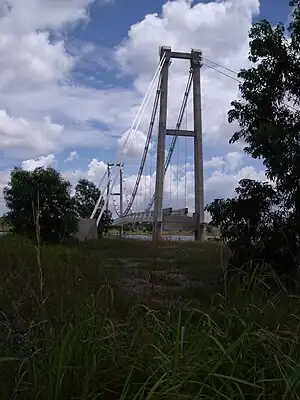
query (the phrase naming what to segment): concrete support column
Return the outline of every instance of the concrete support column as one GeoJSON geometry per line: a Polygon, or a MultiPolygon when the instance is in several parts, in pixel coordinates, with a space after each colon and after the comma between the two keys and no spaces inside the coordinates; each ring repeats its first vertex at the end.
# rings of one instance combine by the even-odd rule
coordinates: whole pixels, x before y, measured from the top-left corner
{"type": "Polygon", "coordinates": [[[168,83],[169,67],[171,48],[162,46],[160,49],[160,59],[165,58],[161,73],[160,96],[159,123],[157,145],[157,153],[156,176],[155,196],[153,229],[152,238],[155,242],[161,240],[162,222],[163,193],[164,185],[164,171],[166,139],[167,110],[168,88],[168,83]]]}
{"type": "MultiPolygon", "coordinates": [[[[120,214],[122,218],[123,212],[123,164],[121,164],[120,167],[120,200],[120,214]]],[[[120,230],[120,236],[123,236],[123,225],[121,225],[120,230]]]]}
{"type": "Polygon", "coordinates": [[[196,219],[195,240],[200,241],[204,240],[204,182],[203,159],[202,127],[201,93],[201,80],[200,71],[202,64],[202,51],[192,50],[191,55],[191,67],[193,70],[193,85],[194,129],[195,136],[194,141],[194,166],[195,188],[195,215],[196,219]]]}
{"type": "Polygon", "coordinates": [[[111,168],[109,163],[107,165],[108,175],[107,192],[107,196],[106,209],[107,213],[109,209],[109,197],[108,199],[110,188],[111,172],[111,168]]]}

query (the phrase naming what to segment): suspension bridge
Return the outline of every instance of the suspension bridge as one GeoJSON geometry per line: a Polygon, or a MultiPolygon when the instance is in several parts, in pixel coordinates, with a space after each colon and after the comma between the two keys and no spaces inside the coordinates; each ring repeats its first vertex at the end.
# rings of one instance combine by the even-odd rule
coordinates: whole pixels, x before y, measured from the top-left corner
{"type": "Polygon", "coordinates": [[[204,240],[205,223],[204,218],[204,186],[203,163],[202,126],[201,101],[201,86],[200,71],[203,64],[202,51],[193,49],[189,52],[180,52],[172,51],[171,47],[161,45],[159,53],[159,63],[143,100],[139,108],[123,145],[119,152],[116,162],[108,163],[106,172],[102,178],[99,186],[101,194],[90,217],[98,225],[104,212],[113,204],[115,217],[113,226],[123,226],[127,224],[149,222],[153,225],[152,238],[156,241],[161,239],[162,231],[169,228],[189,230],[194,232],[195,240],[204,240]],[[187,81],[179,110],[175,127],[167,126],[169,92],[169,69],[174,60],[188,60],[187,81]],[[144,148],[135,181],[129,195],[124,170],[127,155],[135,139],[147,106],[152,98],[153,105],[144,148]],[[193,194],[194,206],[191,213],[187,206],[187,186],[188,146],[192,141],[193,151],[193,194]],[[191,93],[193,129],[188,129],[187,116],[187,105],[191,93]],[[177,171],[173,172],[171,162],[177,150],[177,171]],[[179,160],[184,153],[185,158],[183,166],[184,171],[180,171],[179,160]],[[172,203],[173,192],[177,193],[177,203],[175,208],[172,203]],[[184,207],[179,204],[179,191],[183,196],[184,207]],[[169,187],[170,197],[166,196],[166,186],[169,187]],[[156,138],[153,133],[156,125],[158,133],[156,138]],[[166,176],[169,175],[170,182],[166,185],[166,176]],[[176,176],[176,183],[172,182],[172,175],[176,176]],[[171,140],[167,150],[167,139],[171,140]],[[155,171],[152,164],[156,165],[155,171]],[[120,197],[118,202],[115,197],[120,197]]]}

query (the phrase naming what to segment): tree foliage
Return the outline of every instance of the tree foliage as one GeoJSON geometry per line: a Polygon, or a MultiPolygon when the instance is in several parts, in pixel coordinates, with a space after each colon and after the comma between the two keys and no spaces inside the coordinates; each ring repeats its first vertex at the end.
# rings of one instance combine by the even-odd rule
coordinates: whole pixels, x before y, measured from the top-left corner
{"type": "MultiPolygon", "coordinates": [[[[76,208],[78,215],[82,218],[90,218],[95,206],[97,201],[101,195],[101,191],[96,187],[94,183],[86,179],[80,179],[77,184],[75,190],[75,194],[74,199],[76,204],[76,208]]],[[[113,219],[111,211],[104,210],[104,211],[98,226],[98,233],[102,234],[106,230],[111,227],[113,219]]],[[[99,215],[100,211],[104,204],[104,201],[102,200],[99,208],[96,213],[95,218],[97,219],[99,215]]]]}
{"type": "Polygon", "coordinates": [[[229,122],[238,123],[239,128],[230,139],[230,143],[242,142],[245,146],[243,150],[254,158],[262,161],[266,169],[266,176],[273,185],[246,180],[241,181],[234,199],[217,199],[206,207],[212,216],[212,224],[218,224],[221,229],[221,236],[234,252],[235,262],[240,265],[247,261],[259,259],[270,263],[278,269],[298,267],[300,220],[300,110],[300,59],[300,1],[292,1],[292,19],[287,32],[281,23],[274,27],[266,20],[254,24],[250,31],[249,61],[253,64],[250,68],[241,70],[238,76],[241,81],[240,87],[241,100],[231,102],[232,108],[228,114],[229,122]]]}
{"type": "MultiPolygon", "coordinates": [[[[75,194],[74,198],[76,205],[76,209],[78,213],[81,218],[89,218],[93,211],[97,201],[101,194],[100,190],[96,187],[94,183],[86,179],[80,179],[77,184],[75,190],[75,194]]],[[[100,205],[103,206],[103,200],[100,205]]],[[[97,214],[98,216],[98,211],[97,214]]]]}
{"type": "Polygon", "coordinates": [[[33,171],[27,171],[21,168],[14,168],[11,173],[9,183],[4,189],[4,199],[9,212],[5,215],[5,219],[12,228],[13,233],[26,234],[32,237],[36,235],[37,227],[41,237],[44,241],[57,242],[73,234],[77,228],[77,219],[74,207],[74,201],[71,196],[71,186],[69,182],[63,179],[59,172],[52,168],[37,168],[33,171]]]}
{"type": "Polygon", "coordinates": [[[207,211],[211,214],[212,218],[211,225],[220,227],[220,239],[227,244],[233,254],[231,261],[232,265],[241,267],[248,264],[254,266],[258,263],[266,263],[271,265],[277,271],[281,273],[290,272],[294,270],[296,258],[298,253],[298,239],[295,233],[293,221],[282,207],[282,201],[275,188],[271,185],[265,182],[259,182],[248,179],[242,179],[236,191],[236,197],[231,199],[216,199],[206,207],[207,211]]]}

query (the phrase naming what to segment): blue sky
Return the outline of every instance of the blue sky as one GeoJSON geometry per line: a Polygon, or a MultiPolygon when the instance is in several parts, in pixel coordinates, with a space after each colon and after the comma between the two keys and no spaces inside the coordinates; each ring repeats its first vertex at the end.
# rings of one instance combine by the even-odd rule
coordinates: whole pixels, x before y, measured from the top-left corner
{"type": "MultiPolygon", "coordinates": [[[[78,28],[78,34],[86,40],[99,42],[99,39],[103,45],[113,46],[118,45],[123,38],[127,36],[129,27],[134,24],[144,19],[145,15],[155,13],[159,13],[165,1],[157,0],[146,1],[124,0],[115,0],[115,6],[108,6],[100,8],[97,4],[91,7],[91,11],[92,19],[88,26],[83,30],[78,28]],[[111,29],[113,25],[116,29],[111,29]]],[[[281,22],[285,23],[289,12],[288,0],[261,0],[260,5],[260,13],[256,20],[265,18],[274,23],[281,22]]],[[[209,3],[211,0],[201,1],[203,3],[209,3]]],[[[195,1],[193,4],[200,3],[200,1],[195,1]]]]}
{"type": "MultiPolygon", "coordinates": [[[[172,45],[173,49],[189,51],[192,47],[201,48],[207,58],[235,70],[247,66],[247,33],[252,22],[266,17],[274,24],[280,21],[286,23],[289,11],[287,0],[226,0],[222,2],[177,0],[167,3],[160,0],[135,1],[131,0],[80,0],[55,2],[51,0],[26,0],[9,0],[12,9],[4,9],[7,2],[0,0],[2,15],[0,27],[0,46],[4,61],[0,63],[0,86],[2,94],[0,101],[0,190],[5,186],[11,168],[17,164],[33,169],[36,165],[52,165],[59,168],[74,184],[79,177],[87,177],[98,183],[104,170],[106,161],[114,161],[149,82],[158,62],[158,48],[159,44],[172,45]]],[[[226,115],[230,102],[238,97],[237,83],[204,66],[202,75],[204,146],[206,198],[208,202],[217,196],[231,196],[239,178],[264,179],[264,171],[260,164],[244,156],[239,146],[228,146],[228,140],[234,131],[234,126],[228,125],[226,115]]],[[[193,208],[193,173],[190,164],[192,160],[192,143],[181,139],[166,184],[166,193],[179,191],[177,202],[193,208]],[[177,174],[181,175],[179,185],[175,182],[177,174]]],[[[126,162],[128,192],[132,190],[152,108],[148,107],[126,162]]],[[[169,125],[174,125],[188,70],[187,66],[173,63],[170,80],[169,125]]],[[[148,161],[143,183],[147,188],[146,196],[141,193],[139,208],[146,202],[154,183],[155,152],[148,161]]],[[[192,124],[190,106],[187,115],[187,125],[192,124]]]]}

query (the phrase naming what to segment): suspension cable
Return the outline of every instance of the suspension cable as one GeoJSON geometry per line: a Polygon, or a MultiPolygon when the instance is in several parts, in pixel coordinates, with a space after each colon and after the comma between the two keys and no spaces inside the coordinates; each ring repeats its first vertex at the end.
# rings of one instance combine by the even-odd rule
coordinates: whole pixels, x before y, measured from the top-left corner
{"type": "Polygon", "coordinates": [[[176,174],[176,195],[177,193],[176,202],[176,207],[179,208],[179,155],[180,157],[179,150],[179,145],[178,145],[180,138],[178,138],[177,143],[176,150],[177,160],[176,165],[177,163],[176,174]]]}
{"type": "MultiPolygon", "coordinates": [[[[241,84],[243,83],[242,80],[239,79],[231,76],[210,65],[204,63],[203,65],[233,80],[241,84]]],[[[238,74],[237,72],[226,67],[209,60],[209,62],[214,63],[214,64],[235,74],[235,75],[239,75],[238,74]]],[[[291,109],[297,112],[300,112],[300,110],[293,106],[287,103],[283,102],[282,103],[282,104],[291,109]]]]}
{"type": "MultiPolygon", "coordinates": [[[[103,176],[98,186],[98,189],[100,189],[100,195],[97,201],[91,216],[90,219],[94,218],[95,215],[97,210],[98,210],[100,204],[104,197],[103,192],[102,193],[101,187],[105,179],[108,174],[108,170],[106,168],[106,171],[103,176]]],[[[109,177],[108,178],[109,180],[109,177]]],[[[107,183],[108,185],[108,182],[107,183]]]]}
{"type": "Polygon", "coordinates": [[[171,168],[172,166],[170,162],[168,169],[169,167],[169,186],[170,184],[169,192],[170,190],[169,196],[170,206],[172,203],[172,173],[171,168]]]}
{"type": "MultiPolygon", "coordinates": [[[[153,128],[158,106],[160,93],[160,87],[161,75],[160,78],[156,95],[149,128],[146,142],[137,180],[130,200],[127,205],[122,217],[126,216],[131,210],[139,185],[141,177],[143,172],[146,159],[148,153],[149,145],[152,136],[153,128]]],[[[156,72],[150,84],[147,92],[145,96],[127,137],[123,147],[124,149],[128,141],[130,142],[129,147],[133,139],[133,137],[129,140],[131,133],[145,102],[148,103],[150,95],[149,94],[158,71],[162,69],[163,63],[166,61],[162,59],[156,72]],[[148,95],[148,99],[146,100],[147,95],[148,95]]],[[[186,89],[179,114],[176,126],[176,130],[180,129],[190,90],[192,81],[192,69],[190,72],[186,89]]],[[[166,174],[178,137],[174,136],[172,140],[165,164],[164,174],[166,174]]],[[[103,196],[100,197],[97,202],[94,211],[90,217],[93,218],[99,206],[103,196]]],[[[239,82],[242,82],[226,74],[211,66],[204,64],[208,67],[217,71],[226,76],[239,82]]],[[[154,194],[145,211],[149,211],[154,203],[155,195],[154,194]]],[[[233,71],[214,62],[208,59],[206,60],[232,72],[233,71]]],[[[123,153],[128,151],[128,148],[122,151],[123,153]]],[[[100,186],[106,176],[104,176],[99,186],[100,186]]],[[[170,178],[171,176],[171,167],[170,169],[170,178]]]]}
{"type": "MultiPolygon", "coordinates": [[[[117,216],[121,218],[121,214],[118,207],[117,202],[115,198],[115,196],[113,193],[113,203],[115,211],[117,215],[117,216]]],[[[123,178],[123,191],[125,195],[125,198],[128,205],[129,202],[127,190],[127,187],[125,178],[123,178]]],[[[134,212],[133,208],[131,206],[130,210],[130,214],[133,214],[134,212]]]]}
{"type": "Polygon", "coordinates": [[[219,70],[219,69],[207,64],[203,63],[203,65],[217,72],[218,72],[223,75],[241,84],[243,82],[237,78],[233,77],[226,73],[219,70]]]}
{"type": "Polygon", "coordinates": [[[120,213],[118,208],[116,200],[114,194],[113,197],[113,205],[116,213],[118,217],[120,217],[120,213]]]}
{"type": "Polygon", "coordinates": [[[146,169],[148,168],[143,168],[145,169],[144,174],[144,205],[146,202],[146,195],[147,179],[147,173],[146,169]]]}
{"type": "Polygon", "coordinates": [[[225,66],[218,63],[207,58],[202,56],[203,59],[206,60],[211,63],[221,68],[223,68],[223,69],[236,75],[238,75],[238,72],[225,66]]]}
{"type": "MultiPolygon", "coordinates": [[[[184,169],[185,191],[185,207],[187,207],[187,154],[187,137],[185,137],[185,165],[184,169]]],[[[185,128],[187,131],[187,109],[186,107],[185,114],[186,118],[185,119],[185,128]]]]}
{"type": "Polygon", "coordinates": [[[149,198],[151,197],[152,189],[152,180],[153,164],[153,159],[152,155],[153,153],[152,149],[153,145],[153,139],[151,136],[150,146],[150,150],[149,154],[150,160],[150,176],[149,193],[149,198]]]}
{"type": "MultiPolygon", "coordinates": [[[[134,126],[138,119],[139,114],[142,113],[143,106],[145,108],[149,100],[150,95],[148,94],[151,92],[153,84],[159,71],[159,74],[165,61],[163,57],[160,63],[149,86],[145,96],[130,130],[125,142],[123,149],[126,145],[127,141],[129,141],[130,135],[134,129],[134,126]]],[[[174,136],[171,144],[165,164],[164,174],[165,174],[170,162],[174,149],[177,140],[177,136],[174,136]]],[[[239,83],[243,82],[239,79],[229,75],[210,65],[204,63],[203,65],[239,83]]],[[[239,74],[235,71],[205,57],[202,58],[207,61],[236,75],[239,74]]],[[[102,194],[102,189],[101,194],[92,213],[91,218],[94,218],[96,212],[104,196],[102,194]]],[[[150,211],[155,199],[155,193],[152,198],[145,211],[150,211]]],[[[282,103],[286,106],[298,112],[300,111],[291,105],[284,103],[282,103]]],[[[179,116],[176,129],[180,129],[181,124],[179,116]]],[[[128,214],[130,207],[127,207],[125,211],[122,215],[128,214]]],[[[105,174],[99,186],[99,189],[105,178],[105,174]]],[[[132,205],[135,195],[130,201],[131,205],[132,205]]],[[[123,151],[123,153],[127,154],[128,149],[123,151]]],[[[189,86],[186,101],[190,90],[189,86]]],[[[132,143],[133,136],[130,141],[132,143]]],[[[101,216],[99,215],[99,220],[100,221],[101,216]]],[[[183,102],[187,103],[185,102],[185,96],[183,102]]],[[[135,134],[137,129],[135,128],[135,134]]],[[[185,110],[186,103],[184,107],[185,110]]],[[[191,87],[191,81],[190,84],[191,87]]]]}
{"type": "MultiPolygon", "coordinates": [[[[189,75],[187,84],[185,92],[183,98],[181,107],[176,125],[176,130],[179,130],[181,126],[186,106],[192,83],[193,74],[193,70],[191,68],[189,75]]],[[[173,136],[172,140],[167,157],[165,162],[164,171],[164,176],[165,176],[174,150],[177,139],[177,136],[173,136]]],[[[151,200],[148,205],[145,211],[149,212],[155,200],[155,193],[154,193],[151,200]]]]}
{"type": "MultiPolygon", "coordinates": [[[[132,126],[126,139],[123,147],[123,151],[120,152],[120,160],[113,166],[116,168],[116,164],[120,164],[122,161],[122,157],[126,157],[128,151],[135,136],[140,123],[150,99],[152,90],[154,86],[156,78],[159,76],[166,60],[166,56],[163,56],[156,71],[145,96],[132,126]],[[129,147],[125,148],[127,142],[129,142],[129,147]],[[134,124],[136,124],[135,128],[133,129],[134,124]],[[139,114],[139,119],[138,117],[139,114]]],[[[107,195],[106,203],[110,197],[118,176],[116,173],[109,191],[107,195]]],[[[97,226],[101,219],[102,215],[104,211],[104,206],[101,210],[97,220],[97,226]]],[[[97,210],[95,206],[95,209],[90,217],[93,218],[97,210]]],[[[127,207],[125,211],[128,213],[131,207],[127,207]]]]}
{"type": "MultiPolygon", "coordinates": [[[[126,180],[127,179],[123,178],[123,188],[125,196],[126,202],[128,205],[129,203],[129,197],[128,199],[127,185],[126,180]]],[[[132,206],[130,209],[130,213],[132,214],[134,212],[132,206]]]]}
{"type": "Polygon", "coordinates": [[[153,131],[156,116],[158,108],[159,103],[160,95],[161,75],[158,82],[158,84],[156,94],[152,111],[152,113],[149,126],[145,145],[142,157],[140,166],[135,184],[133,191],[131,195],[131,198],[123,214],[123,217],[127,215],[133,203],[137,193],[140,182],[144,169],[147,156],[149,149],[153,131]]]}

